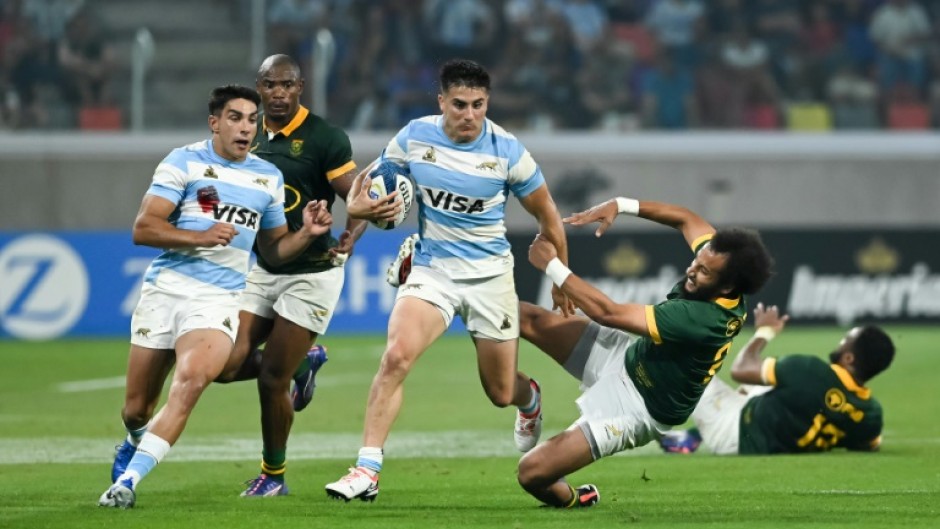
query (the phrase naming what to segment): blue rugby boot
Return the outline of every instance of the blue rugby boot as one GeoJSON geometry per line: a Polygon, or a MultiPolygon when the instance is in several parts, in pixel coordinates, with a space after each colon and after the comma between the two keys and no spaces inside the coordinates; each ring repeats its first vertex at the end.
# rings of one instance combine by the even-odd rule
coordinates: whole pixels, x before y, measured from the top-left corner
{"type": "Polygon", "coordinates": [[[111,471],[111,481],[112,483],[116,482],[117,478],[123,474],[134,454],[136,453],[137,447],[131,445],[129,441],[125,438],[122,444],[117,446],[111,471]]]}
{"type": "Polygon", "coordinates": [[[298,412],[302,410],[311,402],[316,385],[315,380],[315,376],[320,369],[328,360],[326,347],[316,344],[307,352],[307,358],[304,360],[307,365],[307,369],[300,374],[294,376],[294,385],[291,394],[293,409],[298,412]]]}
{"type": "Polygon", "coordinates": [[[248,481],[246,490],[239,495],[242,497],[270,497],[288,495],[288,489],[283,480],[279,481],[272,478],[268,474],[261,473],[257,478],[248,481]]]}
{"type": "Polygon", "coordinates": [[[702,440],[701,436],[697,429],[692,428],[688,430],[674,430],[666,432],[659,441],[661,448],[668,453],[676,453],[687,454],[695,452],[699,446],[702,440]]]}

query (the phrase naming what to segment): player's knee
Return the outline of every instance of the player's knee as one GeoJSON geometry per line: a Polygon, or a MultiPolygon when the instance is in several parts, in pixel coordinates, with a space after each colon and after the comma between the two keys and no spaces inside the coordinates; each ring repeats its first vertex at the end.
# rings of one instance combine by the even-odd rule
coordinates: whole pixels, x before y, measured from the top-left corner
{"type": "Polygon", "coordinates": [[[514,391],[513,387],[497,387],[487,386],[485,389],[486,394],[493,405],[500,408],[505,408],[513,403],[514,391]]]}
{"type": "Polygon", "coordinates": [[[153,406],[148,406],[143,402],[128,401],[125,405],[121,413],[123,422],[129,429],[138,429],[146,425],[153,415],[153,406]]]}
{"type": "Polygon", "coordinates": [[[525,490],[531,492],[543,489],[558,479],[547,475],[546,468],[543,463],[543,459],[536,450],[526,454],[520,461],[518,467],[518,482],[525,490]]]}
{"type": "Polygon", "coordinates": [[[287,390],[292,379],[292,373],[281,370],[274,370],[262,368],[258,375],[258,385],[259,389],[270,392],[278,392],[287,390]]]}
{"type": "Polygon", "coordinates": [[[393,341],[388,344],[387,348],[382,357],[379,374],[382,375],[402,378],[407,375],[414,363],[415,354],[399,342],[393,341]]]}

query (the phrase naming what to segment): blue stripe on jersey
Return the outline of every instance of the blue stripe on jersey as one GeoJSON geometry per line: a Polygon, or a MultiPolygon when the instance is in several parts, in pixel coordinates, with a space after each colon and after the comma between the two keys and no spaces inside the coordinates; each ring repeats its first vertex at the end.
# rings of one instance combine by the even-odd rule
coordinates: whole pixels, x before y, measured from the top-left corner
{"type": "MultiPolygon", "coordinates": [[[[216,221],[207,218],[190,216],[181,214],[176,223],[176,228],[194,231],[203,231],[207,230],[216,224],[216,221]]],[[[237,234],[229,244],[228,246],[250,252],[255,238],[255,231],[236,225],[235,226],[237,234]]]]}
{"type": "Polygon", "coordinates": [[[146,193],[149,194],[164,198],[175,204],[179,204],[182,200],[184,195],[184,190],[172,188],[155,182],[152,182],[146,193]]]}
{"type": "Polygon", "coordinates": [[[526,181],[521,183],[515,184],[510,186],[513,194],[520,198],[524,198],[532,193],[545,183],[545,180],[540,168],[537,168],[535,174],[526,181]]]}
{"type": "Polygon", "coordinates": [[[226,267],[204,259],[180,254],[173,251],[166,251],[155,259],[146,273],[144,280],[151,283],[155,283],[157,274],[163,269],[169,269],[188,277],[227,290],[244,290],[246,273],[226,267]]]}
{"type": "Polygon", "coordinates": [[[433,121],[434,122],[418,120],[412,122],[409,136],[410,140],[436,144],[447,148],[507,159],[509,167],[515,166],[524,151],[520,142],[514,137],[495,134],[488,120],[486,122],[479,138],[474,142],[463,144],[455,143],[449,139],[443,131],[439,118],[433,121]]]}
{"type": "Polygon", "coordinates": [[[472,198],[482,198],[486,200],[500,193],[508,194],[508,188],[506,179],[489,178],[481,176],[468,174],[446,169],[434,164],[418,162],[412,162],[412,173],[420,173],[420,187],[428,186],[438,189],[445,189],[457,194],[472,198]]]}
{"type": "MultiPolygon", "coordinates": [[[[215,153],[212,140],[206,140],[174,149],[160,162],[171,165],[188,174],[188,162],[195,162],[219,165],[270,176],[281,176],[281,172],[272,164],[253,154],[249,153],[244,161],[238,162],[225,159],[215,153]]],[[[283,184],[282,179],[277,184],[283,184]]]]}
{"type": "Polygon", "coordinates": [[[509,253],[511,246],[506,239],[494,239],[486,243],[462,241],[446,241],[432,240],[421,238],[419,244],[420,248],[417,255],[425,259],[418,259],[415,264],[427,265],[427,257],[442,258],[455,257],[470,260],[477,260],[492,257],[496,255],[504,255],[509,253]]]}

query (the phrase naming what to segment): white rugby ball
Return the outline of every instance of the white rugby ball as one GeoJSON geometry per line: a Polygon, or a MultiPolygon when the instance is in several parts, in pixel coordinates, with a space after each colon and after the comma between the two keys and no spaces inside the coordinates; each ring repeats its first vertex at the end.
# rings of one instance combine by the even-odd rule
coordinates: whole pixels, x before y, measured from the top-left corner
{"type": "Polygon", "coordinates": [[[370,172],[371,183],[369,191],[370,198],[377,199],[384,197],[397,189],[404,206],[394,220],[371,222],[378,228],[386,230],[392,229],[402,224],[409,214],[414,198],[414,186],[407,169],[388,161],[378,163],[370,172]]]}

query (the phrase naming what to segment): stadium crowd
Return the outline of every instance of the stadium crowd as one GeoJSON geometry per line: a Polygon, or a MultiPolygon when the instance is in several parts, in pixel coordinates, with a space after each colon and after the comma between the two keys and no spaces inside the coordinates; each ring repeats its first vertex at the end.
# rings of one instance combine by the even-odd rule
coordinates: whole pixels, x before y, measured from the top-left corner
{"type": "MultiPolygon", "coordinates": [[[[489,67],[495,82],[490,116],[514,129],[721,129],[732,128],[791,129],[928,128],[940,123],[940,0],[267,0],[269,51],[287,53],[308,65],[312,36],[320,26],[331,29],[337,44],[337,59],[330,79],[330,119],[353,130],[393,130],[414,117],[437,112],[433,99],[427,97],[439,64],[452,56],[474,59],[489,67]]],[[[40,126],[49,121],[48,102],[58,97],[74,107],[108,99],[107,67],[76,67],[74,59],[100,65],[114,59],[93,17],[83,17],[85,0],[0,0],[0,123],[7,128],[40,126]]],[[[250,2],[242,0],[239,18],[244,24],[250,2]]]]}

